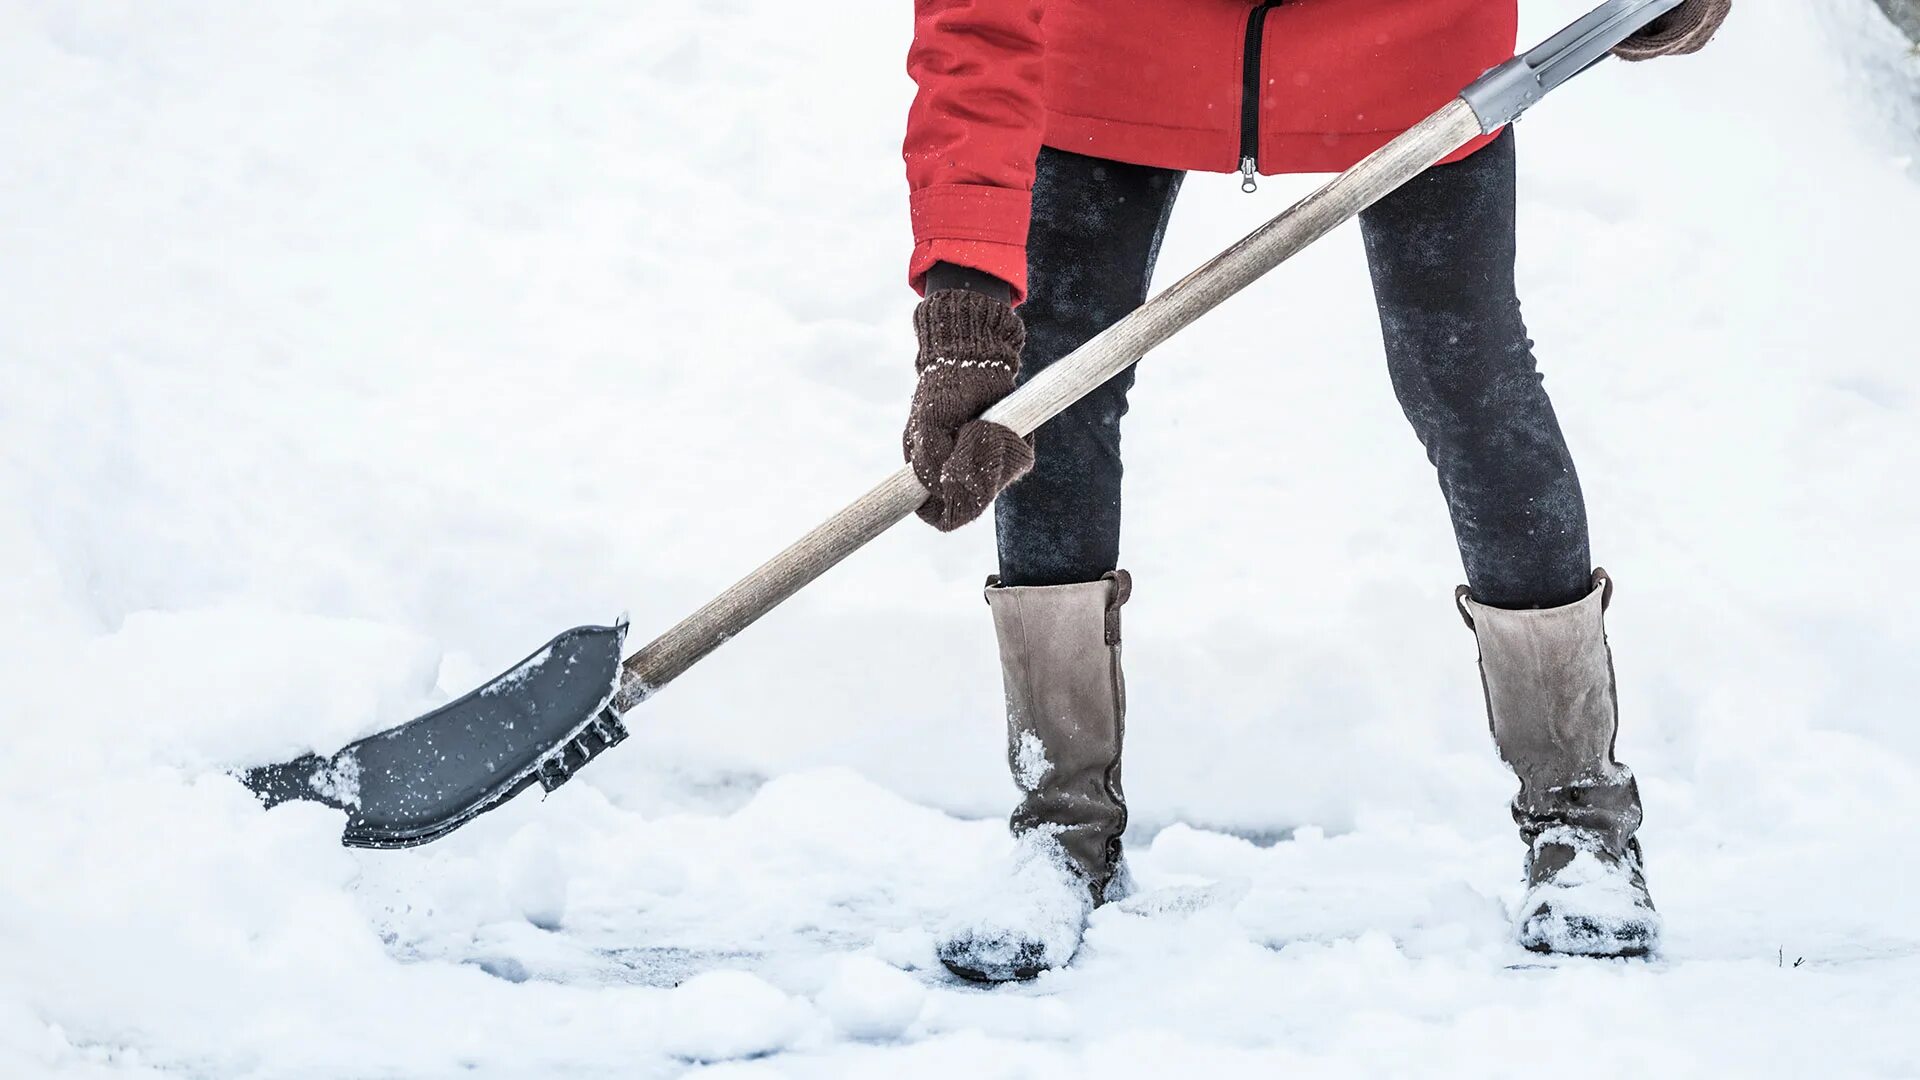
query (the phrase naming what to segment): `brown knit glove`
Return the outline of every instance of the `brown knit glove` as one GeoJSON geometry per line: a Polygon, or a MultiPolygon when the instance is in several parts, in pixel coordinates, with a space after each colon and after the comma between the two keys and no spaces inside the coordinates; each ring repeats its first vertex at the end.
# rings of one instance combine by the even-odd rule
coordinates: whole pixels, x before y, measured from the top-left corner
{"type": "Polygon", "coordinates": [[[1667,55],[1682,55],[1696,53],[1706,46],[1730,12],[1731,0],[1686,0],[1679,7],[1655,20],[1613,50],[1616,56],[1629,61],[1641,61],[1667,55]]]}
{"type": "Polygon", "coordinates": [[[1004,301],[962,289],[947,289],[928,294],[913,316],[920,350],[915,364],[920,376],[903,439],[905,457],[931,496],[917,511],[921,518],[942,531],[952,531],[980,516],[1001,490],[1032,469],[1034,449],[1006,426],[977,419],[984,410],[1012,391],[1026,332],[1019,316],[1004,301]]]}

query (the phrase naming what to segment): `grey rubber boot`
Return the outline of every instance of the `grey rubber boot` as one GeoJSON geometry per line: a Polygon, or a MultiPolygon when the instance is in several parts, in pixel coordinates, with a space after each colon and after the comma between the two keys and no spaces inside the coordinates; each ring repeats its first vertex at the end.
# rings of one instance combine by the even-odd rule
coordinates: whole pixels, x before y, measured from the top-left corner
{"type": "Polygon", "coordinates": [[[965,978],[991,982],[1027,979],[1071,960],[1092,909],[1125,889],[1120,840],[1128,819],[1121,784],[1121,752],[1124,730],[1124,682],[1120,664],[1120,609],[1129,597],[1132,582],[1123,570],[1095,582],[1047,587],[1001,587],[991,578],[985,593],[997,630],[1005,690],[1009,765],[1022,796],[1009,821],[1016,840],[1014,857],[1004,873],[942,933],[937,949],[944,965],[965,978]]]}
{"type": "Polygon", "coordinates": [[[1553,609],[1507,610],[1477,604],[1463,585],[1456,596],[1462,614],[1477,636],[1490,723],[1499,752],[1521,781],[1511,811],[1528,846],[1527,891],[1515,922],[1520,944],[1533,951],[1609,957],[1646,955],[1657,947],[1661,924],[1644,882],[1641,851],[1634,834],[1643,820],[1640,798],[1632,772],[1613,757],[1618,723],[1615,678],[1603,622],[1614,584],[1603,570],[1595,570],[1591,594],[1576,603],[1553,609]]]}

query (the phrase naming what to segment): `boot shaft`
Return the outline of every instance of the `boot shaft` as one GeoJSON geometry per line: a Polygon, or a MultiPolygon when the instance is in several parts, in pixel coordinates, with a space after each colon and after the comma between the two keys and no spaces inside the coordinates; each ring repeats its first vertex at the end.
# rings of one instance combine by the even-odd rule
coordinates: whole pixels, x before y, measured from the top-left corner
{"type": "Polygon", "coordinates": [[[1478,640],[1489,721],[1496,746],[1521,783],[1512,808],[1525,840],[1531,845],[1544,831],[1562,825],[1597,834],[1606,850],[1620,857],[1641,821],[1640,798],[1631,772],[1614,758],[1618,718],[1616,680],[1603,620],[1614,586],[1604,571],[1595,571],[1592,591],[1582,600],[1558,608],[1525,610],[1498,609],[1477,603],[1463,587],[1458,596],[1460,611],[1478,640]]]}
{"type": "Polygon", "coordinates": [[[1010,821],[1015,833],[1042,830],[1054,835],[1099,901],[1119,867],[1120,841],[1127,817],[1121,778],[1121,753],[1124,734],[1125,689],[1120,660],[1120,609],[1130,595],[1130,577],[1122,570],[1094,582],[1044,587],[1001,587],[991,578],[986,593],[998,638],[1005,691],[1009,766],[1022,795],[1010,821]]]}

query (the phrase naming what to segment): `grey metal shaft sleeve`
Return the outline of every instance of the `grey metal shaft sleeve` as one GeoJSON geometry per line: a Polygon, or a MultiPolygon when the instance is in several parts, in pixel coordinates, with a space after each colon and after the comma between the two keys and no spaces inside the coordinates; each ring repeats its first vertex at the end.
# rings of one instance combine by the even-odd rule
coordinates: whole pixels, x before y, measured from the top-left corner
{"type": "Polygon", "coordinates": [[[1483,133],[1492,133],[1517,118],[1549,92],[1606,57],[1616,47],[1657,18],[1679,7],[1683,0],[1609,0],[1534,49],[1491,69],[1460,94],[1481,121],[1483,133]]]}

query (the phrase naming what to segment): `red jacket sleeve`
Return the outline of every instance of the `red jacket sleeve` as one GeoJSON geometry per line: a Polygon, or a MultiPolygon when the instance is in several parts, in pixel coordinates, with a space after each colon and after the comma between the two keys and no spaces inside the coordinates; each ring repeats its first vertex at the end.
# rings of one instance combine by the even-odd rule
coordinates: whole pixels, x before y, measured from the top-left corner
{"type": "Polygon", "coordinates": [[[1042,0],[915,0],[914,38],[907,60],[908,72],[919,88],[909,114],[903,152],[909,184],[914,244],[908,281],[923,292],[926,272],[939,261],[987,272],[1011,284],[1016,304],[1026,292],[1026,246],[1035,164],[1043,129],[1042,0]]]}

